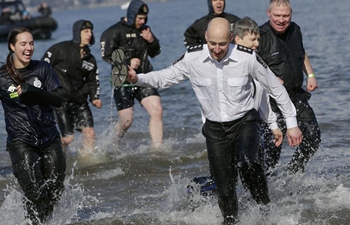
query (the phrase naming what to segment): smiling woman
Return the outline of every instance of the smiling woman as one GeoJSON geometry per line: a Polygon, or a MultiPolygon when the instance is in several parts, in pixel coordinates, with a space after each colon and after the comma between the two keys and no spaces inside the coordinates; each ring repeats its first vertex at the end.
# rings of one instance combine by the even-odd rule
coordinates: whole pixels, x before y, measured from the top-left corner
{"type": "MultiPolygon", "coordinates": [[[[13,61],[15,68],[19,68],[18,69],[26,67],[30,64],[31,57],[34,51],[34,41],[32,36],[31,33],[24,31],[26,32],[21,33],[17,35],[17,41],[14,46],[14,44],[10,43],[10,47],[12,51],[14,54],[13,61]]],[[[11,54],[8,55],[11,57],[11,54]]]]}
{"type": "Polygon", "coordinates": [[[8,134],[6,148],[10,155],[14,174],[25,195],[24,202],[27,213],[26,217],[30,219],[33,224],[43,223],[46,218],[52,211],[54,206],[60,198],[63,187],[66,166],[65,157],[62,150],[61,142],[54,118],[52,106],[57,107],[61,105],[60,86],[57,78],[49,64],[41,61],[31,60],[31,57],[34,51],[34,42],[31,34],[27,28],[17,27],[10,32],[8,38],[8,48],[9,52],[6,62],[0,69],[0,99],[2,103],[4,111],[6,126],[6,130],[8,134]]]}

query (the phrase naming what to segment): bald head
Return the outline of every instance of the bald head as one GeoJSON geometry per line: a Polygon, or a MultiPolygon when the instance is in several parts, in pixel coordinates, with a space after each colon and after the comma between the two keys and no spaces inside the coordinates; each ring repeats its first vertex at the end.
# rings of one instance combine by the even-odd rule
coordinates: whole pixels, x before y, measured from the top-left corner
{"type": "Polygon", "coordinates": [[[227,19],[218,17],[216,17],[209,22],[205,36],[207,42],[208,48],[212,57],[213,58],[219,61],[225,57],[229,48],[230,42],[231,42],[233,37],[231,33],[230,25],[227,19]]]}
{"type": "Polygon", "coordinates": [[[230,25],[227,19],[219,17],[215,17],[217,18],[213,18],[209,23],[207,29],[207,35],[211,37],[226,36],[226,38],[229,38],[231,33],[230,25]]]}

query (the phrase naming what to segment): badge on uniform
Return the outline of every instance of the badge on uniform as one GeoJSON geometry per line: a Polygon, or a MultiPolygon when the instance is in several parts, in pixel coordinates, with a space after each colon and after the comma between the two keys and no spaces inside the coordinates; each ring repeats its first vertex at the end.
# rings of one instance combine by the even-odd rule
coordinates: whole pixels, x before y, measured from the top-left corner
{"type": "Polygon", "coordinates": [[[9,95],[11,99],[19,97],[17,90],[17,89],[13,83],[11,86],[10,85],[8,89],[9,95]]]}

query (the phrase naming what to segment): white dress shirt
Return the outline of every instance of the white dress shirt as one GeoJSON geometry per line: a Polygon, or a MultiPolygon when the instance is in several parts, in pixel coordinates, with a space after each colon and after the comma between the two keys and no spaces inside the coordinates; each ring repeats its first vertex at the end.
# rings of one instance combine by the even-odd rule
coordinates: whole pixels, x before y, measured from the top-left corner
{"type": "Polygon", "coordinates": [[[254,80],[254,84],[252,88],[253,93],[254,97],[254,108],[260,113],[261,117],[268,125],[270,129],[270,130],[274,130],[278,128],[277,121],[277,117],[275,113],[273,111],[270,105],[269,95],[267,93],[263,88],[259,82],[257,80],[253,79],[254,80]]]}
{"type": "Polygon", "coordinates": [[[190,80],[192,87],[201,106],[203,116],[207,119],[218,122],[229,122],[241,118],[249,111],[254,108],[254,103],[253,94],[251,90],[252,84],[252,79],[258,80],[267,93],[276,100],[286,121],[287,128],[297,127],[296,112],[295,108],[283,86],[269,68],[265,64],[258,61],[257,56],[253,50],[238,45],[230,44],[228,51],[225,57],[219,62],[211,57],[207,45],[203,45],[203,49],[190,52],[186,52],[184,56],[171,66],[162,70],[150,72],[146,74],[138,74],[138,81],[135,85],[142,86],[146,86],[163,89],[179,83],[187,78],[190,80]]]}

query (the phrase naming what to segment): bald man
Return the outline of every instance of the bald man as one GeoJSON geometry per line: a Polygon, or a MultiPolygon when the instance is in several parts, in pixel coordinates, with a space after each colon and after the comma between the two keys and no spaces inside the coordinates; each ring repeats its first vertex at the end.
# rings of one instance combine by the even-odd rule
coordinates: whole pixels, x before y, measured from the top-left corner
{"type": "Polygon", "coordinates": [[[259,81],[264,89],[276,100],[283,112],[288,125],[288,141],[291,146],[296,146],[302,141],[302,133],[297,126],[296,111],[284,88],[271,71],[257,56],[254,51],[242,46],[231,44],[232,38],[229,22],[223,18],[215,18],[209,23],[205,36],[208,43],[199,48],[189,50],[179,59],[169,67],[160,71],[156,71],[145,74],[138,74],[130,68],[128,78],[129,82],[142,86],[146,86],[158,88],[167,88],[188,78],[200,103],[205,122],[201,131],[206,139],[208,157],[211,174],[216,182],[218,190],[218,203],[224,218],[224,224],[235,224],[238,220],[238,203],[235,189],[237,178],[236,170],[239,169],[242,178],[257,203],[266,205],[270,202],[264,170],[258,157],[259,139],[259,114],[255,108],[251,88],[251,83],[253,78],[259,81]]]}

